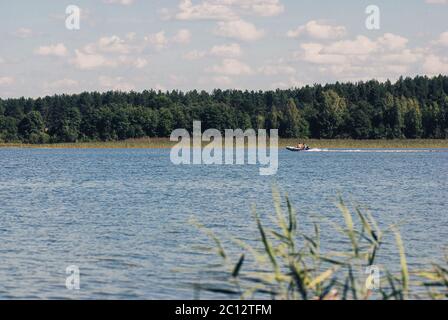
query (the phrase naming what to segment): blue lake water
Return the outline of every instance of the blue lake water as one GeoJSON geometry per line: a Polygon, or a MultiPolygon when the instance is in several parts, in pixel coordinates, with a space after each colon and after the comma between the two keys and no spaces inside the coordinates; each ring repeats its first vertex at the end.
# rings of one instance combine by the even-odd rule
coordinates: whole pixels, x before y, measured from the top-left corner
{"type": "MultiPolygon", "coordinates": [[[[221,235],[226,234],[249,241],[258,237],[252,221],[251,206],[255,203],[266,222],[273,209],[271,187],[276,183],[282,192],[288,193],[299,213],[302,228],[312,228],[307,219],[313,212],[332,219],[339,219],[340,214],[334,206],[338,195],[371,211],[382,226],[399,223],[410,265],[421,266],[440,258],[448,244],[448,149],[437,152],[418,150],[403,152],[387,150],[301,153],[280,151],[278,175],[261,177],[257,166],[175,166],[170,162],[168,149],[145,150],[113,149],[0,149],[0,299],[17,298],[96,298],[147,299],[194,298],[194,291],[188,284],[197,280],[200,266],[211,261],[212,257],[197,250],[208,240],[189,221],[192,216],[221,235]],[[77,291],[66,290],[66,268],[70,264],[79,266],[81,274],[81,289],[77,291]]],[[[385,262],[393,264],[398,254],[391,244],[384,249],[385,262]]],[[[322,236],[336,241],[339,236],[330,229],[322,236]]]]}

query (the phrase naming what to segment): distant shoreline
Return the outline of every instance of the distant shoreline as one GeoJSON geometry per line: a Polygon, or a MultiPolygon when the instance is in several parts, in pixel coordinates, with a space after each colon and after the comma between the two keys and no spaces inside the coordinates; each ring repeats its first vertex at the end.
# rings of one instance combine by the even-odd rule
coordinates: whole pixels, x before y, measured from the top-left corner
{"type": "MultiPolygon", "coordinates": [[[[448,148],[448,139],[420,139],[414,140],[410,139],[396,140],[365,140],[343,139],[324,140],[312,139],[303,140],[297,139],[279,139],[279,148],[283,148],[287,146],[293,146],[300,142],[303,142],[314,148],[345,149],[443,149],[448,148]]],[[[110,148],[149,149],[165,149],[170,148],[176,144],[176,142],[172,142],[167,138],[143,138],[139,139],[133,139],[120,141],[90,142],[66,143],[41,144],[5,143],[0,143],[0,148],[43,148],[62,149],[66,148],[73,149],[91,149],[95,148],[104,149],[110,148]]]]}

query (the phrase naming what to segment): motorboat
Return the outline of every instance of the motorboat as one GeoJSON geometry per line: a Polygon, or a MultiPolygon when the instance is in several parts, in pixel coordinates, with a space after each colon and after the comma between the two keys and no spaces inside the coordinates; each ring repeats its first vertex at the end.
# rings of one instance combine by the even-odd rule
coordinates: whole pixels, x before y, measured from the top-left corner
{"type": "Polygon", "coordinates": [[[304,148],[293,147],[291,146],[287,146],[286,149],[293,152],[297,152],[308,151],[310,150],[310,147],[309,146],[305,146],[304,148]]]}

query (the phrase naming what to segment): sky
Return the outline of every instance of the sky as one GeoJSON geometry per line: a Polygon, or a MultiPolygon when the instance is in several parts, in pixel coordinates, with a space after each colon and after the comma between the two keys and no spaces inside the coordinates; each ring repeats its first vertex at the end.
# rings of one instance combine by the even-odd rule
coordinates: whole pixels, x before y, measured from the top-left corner
{"type": "Polygon", "coordinates": [[[72,0],[6,1],[0,0],[0,98],[17,97],[35,97],[55,94],[113,90],[140,91],[147,89],[164,90],[211,90],[215,88],[230,89],[266,90],[299,87],[309,84],[370,80],[395,80],[401,76],[448,74],[448,0],[343,0],[337,1],[317,0],[72,0]],[[67,29],[67,7],[72,5],[80,9],[80,29],[67,29]],[[379,11],[365,11],[369,5],[374,5],[379,11]]]}

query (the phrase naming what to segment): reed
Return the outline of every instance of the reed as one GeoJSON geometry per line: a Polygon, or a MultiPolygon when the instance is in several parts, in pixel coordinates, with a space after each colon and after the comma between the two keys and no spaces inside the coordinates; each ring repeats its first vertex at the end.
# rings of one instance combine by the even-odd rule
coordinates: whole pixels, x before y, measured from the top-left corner
{"type": "MultiPolygon", "coordinates": [[[[275,212],[272,216],[274,227],[265,227],[254,207],[253,218],[259,234],[258,245],[251,245],[242,241],[234,240],[233,255],[227,252],[223,244],[213,231],[195,221],[195,225],[212,239],[215,248],[222,260],[219,265],[207,270],[215,275],[202,284],[195,284],[195,288],[200,290],[242,299],[265,298],[285,300],[310,299],[316,300],[405,299],[448,299],[448,273],[447,262],[444,266],[434,264],[430,270],[425,271],[408,269],[404,244],[397,225],[381,230],[371,214],[362,212],[358,207],[351,211],[341,198],[338,203],[342,224],[327,220],[332,229],[328,231],[340,233],[347,244],[336,251],[322,250],[321,237],[321,223],[315,223],[312,234],[304,232],[298,226],[297,215],[287,195],[282,206],[280,194],[274,189],[273,193],[275,212]],[[396,274],[379,265],[381,273],[381,288],[373,288],[375,278],[366,274],[366,267],[378,265],[377,257],[388,233],[395,237],[400,262],[397,270],[401,271],[396,274]]],[[[321,221],[326,219],[320,216],[321,221]]]]}
{"type": "MultiPolygon", "coordinates": [[[[413,140],[409,139],[397,140],[365,140],[343,139],[321,139],[308,139],[304,140],[296,139],[279,139],[279,147],[284,148],[287,146],[293,146],[300,142],[306,143],[313,148],[350,149],[417,149],[421,148],[442,149],[448,149],[448,139],[443,140],[423,139],[419,139],[413,140]]],[[[38,148],[80,148],[78,149],[88,148],[170,148],[176,144],[176,142],[172,142],[167,138],[138,138],[119,141],[105,141],[87,142],[65,143],[43,144],[4,143],[0,143],[0,147],[38,148]]]]}

